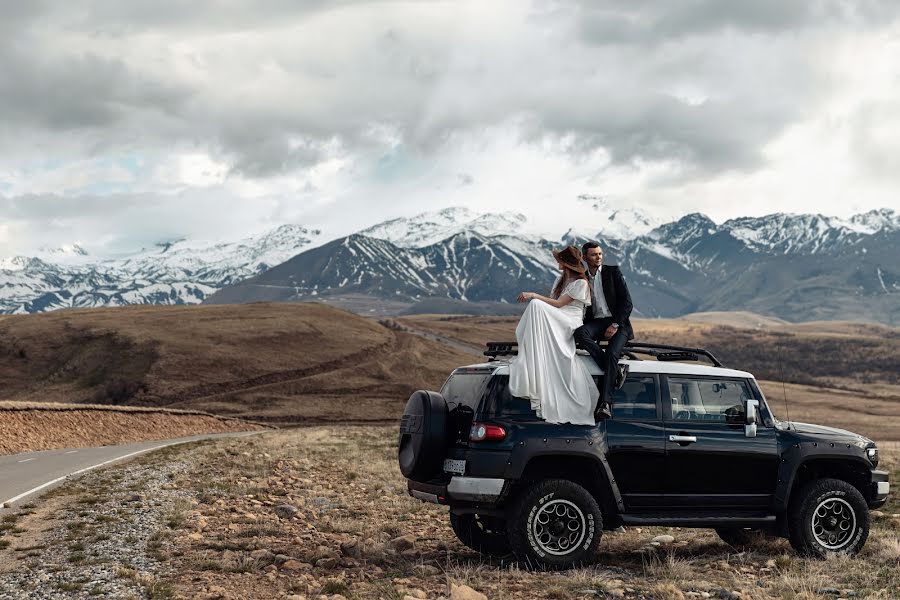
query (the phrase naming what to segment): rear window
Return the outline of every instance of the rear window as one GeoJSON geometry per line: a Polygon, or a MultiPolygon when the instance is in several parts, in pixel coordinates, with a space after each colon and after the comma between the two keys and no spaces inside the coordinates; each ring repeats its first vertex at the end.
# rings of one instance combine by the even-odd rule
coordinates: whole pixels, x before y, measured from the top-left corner
{"type": "Polygon", "coordinates": [[[537,419],[537,415],[531,407],[530,400],[510,395],[509,387],[509,375],[499,375],[492,378],[488,385],[485,396],[486,400],[484,410],[484,415],[492,417],[529,417],[537,419]]]}
{"type": "Polygon", "coordinates": [[[446,382],[441,390],[441,394],[447,402],[449,410],[452,411],[464,405],[475,412],[481,398],[487,381],[491,376],[491,372],[464,372],[454,373],[446,382]]]}

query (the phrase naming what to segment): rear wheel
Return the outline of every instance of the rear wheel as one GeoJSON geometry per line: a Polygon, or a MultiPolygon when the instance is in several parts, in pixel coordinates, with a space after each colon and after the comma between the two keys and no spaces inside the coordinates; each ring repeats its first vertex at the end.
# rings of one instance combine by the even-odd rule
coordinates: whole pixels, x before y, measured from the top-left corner
{"type": "Polygon", "coordinates": [[[866,542],[870,527],[868,507],[861,493],[853,486],[847,482],[835,479],[821,479],[809,483],[799,491],[791,502],[788,524],[791,544],[797,552],[803,555],[823,558],[830,554],[856,554],[866,542]]]}
{"type": "Polygon", "coordinates": [[[513,507],[512,516],[507,526],[510,544],[518,559],[529,569],[549,570],[567,569],[595,563],[602,532],[602,515],[597,501],[585,488],[569,480],[550,479],[537,482],[525,490],[513,507]]]}
{"type": "Polygon", "coordinates": [[[458,539],[466,546],[480,553],[496,556],[502,556],[511,553],[504,520],[475,514],[466,514],[458,515],[450,512],[450,524],[458,539]]]}

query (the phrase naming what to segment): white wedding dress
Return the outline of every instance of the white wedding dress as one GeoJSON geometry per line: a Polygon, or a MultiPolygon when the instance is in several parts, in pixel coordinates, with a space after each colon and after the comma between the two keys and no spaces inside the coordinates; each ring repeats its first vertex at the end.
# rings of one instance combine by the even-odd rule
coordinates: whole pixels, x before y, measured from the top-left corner
{"type": "Polygon", "coordinates": [[[599,390],[583,362],[577,359],[573,333],[582,323],[584,308],[592,303],[587,281],[578,278],[569,283],[559,295],[572,297],[572,302],[560,309],[537,299],[530,300],[516,328],[519,355],[510,360],[510,392],[513,396],[530,399],[532,407],[541,418],[548,422],[595,425],[594,414],[599,395],[599,390]]]}

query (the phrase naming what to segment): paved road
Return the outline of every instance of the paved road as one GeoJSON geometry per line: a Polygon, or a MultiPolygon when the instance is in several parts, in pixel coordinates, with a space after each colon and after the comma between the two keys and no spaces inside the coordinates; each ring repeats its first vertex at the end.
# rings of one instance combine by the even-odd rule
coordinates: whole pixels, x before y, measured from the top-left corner
{"type": "Polygon", "coordinates": [[[0,456],[0,508],[16,505],[63,482],[67,478],[101,467],[128,459],[141,454],[164,447],[198,440],[253,435],[260,432],[209,434],[164,440],[103,447],[51,450],[0,456]]]}

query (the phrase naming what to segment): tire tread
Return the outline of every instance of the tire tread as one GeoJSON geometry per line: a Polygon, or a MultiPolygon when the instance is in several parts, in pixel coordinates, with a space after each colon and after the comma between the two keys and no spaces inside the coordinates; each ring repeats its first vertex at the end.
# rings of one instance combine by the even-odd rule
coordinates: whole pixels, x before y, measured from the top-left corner
{"type": "Polygon", "coordinates": [[[861,493],[851,484],[843,480],[830,478],[823,478],[809,482],[797,492],[789,507],[788,514],[788,526],[789,540],[792,546],[800,555],[809,557],[824,558],[829,552],[816,546],[814,541],[807,536],[805,524],[809,517],[808,511],[812,509],[812,503],[831,491],[843,492],[855,510],[858,527],[863,527],[864,531],[860,540],[840,553],[856,554],[864,546],[869,533],[869,516],[868,507],[861,493]]]}

